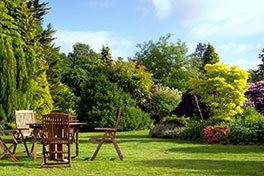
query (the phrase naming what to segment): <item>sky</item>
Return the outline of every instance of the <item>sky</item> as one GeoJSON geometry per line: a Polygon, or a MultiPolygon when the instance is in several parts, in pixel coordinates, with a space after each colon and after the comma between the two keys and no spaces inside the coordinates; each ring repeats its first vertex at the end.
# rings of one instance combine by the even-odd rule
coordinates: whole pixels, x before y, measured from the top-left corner
{"type": "Polygon", "coordinates": [[[258,57],[264,47],[264,26],[263,22],[264,12],[264,0],[43,0],[40,2],[48,2],[49,12],[44,18],[43,26],[51,25],[56,30],[55,37],[55,46],[60,46],[61,52],[67,53],[72,52],[72,46],[78,42],[90,45],[95,51],[99,52],[103,45],[107,45],[111,48],[111,52],[114,59],[118,57],[126,58],[135,56],[135,52],[140,50],[136,45],[151,40],[158,41],[160,37],[170,33],[172,36],[170,41],[175,43],[179,40],[186,43],[189,50],[189,54],[193,53],[198,43],[211,43],[215,48],[220,57],[220,62],[232,65],[237,65],[246,70],[251,69],[256,69],[257,65],[261,63],[258,57]]]}

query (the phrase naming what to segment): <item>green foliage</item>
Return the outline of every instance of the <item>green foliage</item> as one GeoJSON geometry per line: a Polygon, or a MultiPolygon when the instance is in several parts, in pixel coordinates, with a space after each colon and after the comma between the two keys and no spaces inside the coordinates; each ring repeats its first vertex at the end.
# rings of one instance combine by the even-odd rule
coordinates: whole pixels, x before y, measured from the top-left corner
{"type": "Polygon", "coordinates": [[[191,81],[193,89],[192,93],[199,95],[201,98],[201,102],[207,104],[210,108],[210,110],[216,118],[228,120],[232,117],[243,112],[242,106],[246,99],[244,95],[248,87],[246,82],[248,78],[248,72],[245,71],[236,66],[231,67],[227,64],[215,63],[217,64],[208,64],[204,67],[206,71],[203,78],[199,78],[193,79],[191,81]]]}
{"type": "Polygon", "coordinates": [[[76,96],[77,104],[77,111],[78,119],[88,122],[88,128],[92,129],[97,126],[113,126],[116,119],[116,109],[119,107],[123,107],[123,117],[120,123],[121,124],[120,129],[125,130],[141,129],[148,128],[152,123],[148,114],[144,113],[138,106],[141,105],[151,96],[150,90],[153,84],[152,75],[146,71],[145,67],[137,64],[134,61],[124,62],[121,59],[114,63],[110,62],[109,57],[110,53],[110,49],[105,47],[99,55],[91,49],[89,45],[77,43],[74,46],[73,52],[69,54],[66,60],[67,66],[67,70],[63,75],[62,79],[73,91],[76,96]]]}
{"type": "Polygon", "coordinates": [[[215,52],[215,48],[209,43],[207,46],[207,47],[203,55],[202,60],[203,64],[202,65],[202,70],[206,64],[214,64],[220,61],[219,58],[218,54],[215,52]]]}
{"type": "Polygon", "coordinates": [[[86,44],[80,43],[75,43],[73,47],[73,52],[69,53],[68,55],[68,59],[69,67],[73,69],[72,71],[77,67],[78,67],[85,69],[89,69],[86,67],[89,67],[91,65],[93,65],[98,62],[98,59],[100,55],[95,52],[91,47],[91,46],[86,44]]]}
{"type": "Polygon", "coordinates": [[[53,92],[52,88],[51,90],[51,94],[54,101],[54,104],[53,111],[69,113],[70,114],[75,114],[76,103],[78,100],[78,99],[74,94],[72,90],[68,86],[61,83],[59,84],[57,84],[56,87],[55,91],[53,92]]]}
{"type": "Polygon", "coordinates": [[[220,123],[214,120],[215,119],[202,120],[199,118],[191,118],[186,129],[183,132],[182,138],[185,139],[191,140],[195,140],[200,141],[202,139],[203,135],[203,129],[208,126],[214,125],[220,123]]]}
{"type": "Polygon", "coordinates": [[[147,113],[146,113],[139,108],[135,106],[128,106],[126,107],[125,107],[122,113],[122,118],[119,125],[118,129],[123,131],[134,130],[149,129],[153,126],[153,122],[150,118],[149,114],[147,113]]]}
{"type": "Polygon", "coordinates": [[[90,73],[89,77],[82,85],[81,89],[81,93],[79,105],[77,111],[78,117],[79,119],[87,122],[87,126],[91,129],[95,127],[102,126],[108,126],[113,127],[116,121],[116,110],[118,107],[122,107],[122,118],[119,127],[122,130],[132,130],[148,128],[152,123],[148,114],[144,113],[136,104],[136,102],[129,93],[124,91],[117,83],[111,82],[109,78],[111,75],[109,71],[111,67],[104,65],[100,65],[94,69],[94,71],[90,73]]]}
{"type": "Polygon", "coordinates": [[[80,95],[81,91],[81,86],[88,78],[90,72],[92,72],[94,66],[96,66],[98,61],[99,55],[88,45],[80,43],[76,43],[73,47],[73,52],[69,53],[67,57],[63,57],[64,61],[65,64],[66,62],[65,71],[62,75],[62,82],[71,88],[73,92],[77,97],[77,100],[80,95]]]}
{"type": "Polygon", "coordinates": [[[150,104],[150,109],[152,116],[156,117],[155,119],[157,124],[160,120],[166,116],[167,116],[177,107],[181,100],[181,96],[182,96],[181,92],[176,89],[162,86],[161,85],[157,85],[154,90],[154,91],[150,104]]]}
{"type": "Polygon", "coordinates": [[[49,91],[46,75],[46,62],[42,53],[43,49],[38,36],[37,33],[40,26],[40,21],[33,16],[34,12],[27,8],[29,8],[24,0],[16,0],[12,1],[4,0],[0,2],[0,54],[0,86],[1,90],[0,101],[0,111],[4,121],[10,122],[14,121],[14,113],[16,109],[32,109],[39,113],[47,112],[51,110],[52,106],[52,100],[49,91]]]}
{"type": "Polygon", "coordinates": [[[112,65],[111,69],[112,75],[108,78],[113,82],[119,83],[117,84],[125,90],[123,91],[129,92],[133,98],[137,100],[137,103],[141,105],[146,102],[148,98],[150,98],[152,94],[151,94],[150,90],[153,85],[153,81],[152,74],[146,71],[146,68],[142,65],[140,65],[133,61],[128,61],[127,63],[121,60],[119,60],[114,64],[112,65]]]}
{"type": "Polygon", "coordinates": [[[65,55],[59,53],[59,48],[54,47],[52,43],[54,39],[52,37],[55,32],[49,24],[47,29],[41,31],[41,41],[44,47],[44,51],[43,51],[45,58],[47,62],[48,69],[47,70],[47,74],[49,85],[50,94],[51,94],[53,102],[53,106],[52,111],[64,112],[67,113],[74,114],[75,112],[75,103],[77,100],[77,98],[73,93],[72,89],[71,89],[66,85],[62,83],[62,77],[67,71],[67,64],[66,62],[67,60],[65,55]]]}
{"type": "Polygon", "coordinates": [[[101,57],[100,59],[102,63],[107,65],[111,65],[113,61],[112,58],[112,56],[110,52],[110,48],[108,46],[104,46],[103,44],[101,51],[101,57]]]}
{"type": "Polygon", "coordinates": [[[142,44],[138,44],[137,47],[141,50],[136,53],[136,60],[140,63],[146,66],[146,67],[153,75],[154,80],[155,84],[161,84],[165,86],[177,88],[181,91],[186,90],[189,86],[187,80],[190,78],[191,74],[188,70],[189,68],[189,61],[187,55],[188,50],[186,44],[179,41],[176,43],[168,42],[171,36],[169,33],[167,36],[161,37],[158,42],[154,42],[151,40],[142,44]]]}
{"type": "Polygon", "coordinates": [[[263,144],[264,142],[264,116],[260,114],[257,110],[252,107],[247,107],[243,114],[240,116],[231,120],[230,122],[226,122],[225,125],[229,126],[230,130],[230,134],[228,138],[227,139],[227,143],[232,144],[263,144]]]}
{"type": "Polygon", "coordinates": [[[178,126],[179,127],[184,127],[188,126],[190,119],[190,118],[185,117],[181,116],[183,117],[177,117],[176,115],[173,115],[166,117],[163,122],[165,124],[174,124],[178,126]]]}

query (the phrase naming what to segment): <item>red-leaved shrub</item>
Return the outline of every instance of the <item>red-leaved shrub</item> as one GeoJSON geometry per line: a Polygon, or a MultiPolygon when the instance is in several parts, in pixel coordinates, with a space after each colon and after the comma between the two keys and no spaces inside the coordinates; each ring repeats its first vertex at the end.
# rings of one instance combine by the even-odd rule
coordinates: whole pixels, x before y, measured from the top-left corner
{"type": "Polygon", "coordinates": [[[229,128],[227,127],[222,126],[218,126],[214,125],[215,126],[207,126],[207,127],[203,129],[203,141],[206,143],[213,144],[217,143],[222,144],[227,137],[229,136],[230,132],[229,128]]]}

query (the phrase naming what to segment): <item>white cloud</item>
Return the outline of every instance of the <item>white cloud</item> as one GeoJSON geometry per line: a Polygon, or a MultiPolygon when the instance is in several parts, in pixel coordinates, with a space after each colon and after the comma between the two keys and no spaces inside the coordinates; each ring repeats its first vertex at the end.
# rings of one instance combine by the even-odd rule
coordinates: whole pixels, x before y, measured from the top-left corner
{"type": "Polygon", "coordinates": [[[261,45],[259,44],[246,44],[232,43],[228,43],[226,44],[220,45],[217,52],[219,53],[220,57],[222,62],[227,63],[233,65],[238,65],[242,68],[246,69],[247,70],[250,68],[255,70],[260,63],[260,59],[258,59],[258,53],[260,53],[261,49],[261,45]]]}
{"type": "MultiPolygon", "coordinates": [[[[178,15],[176,17],[187,30],[190,30],[191,37],[205,39],[203,38],[215,37],[213,38],[220,37],[218,38],[229,37],[250,36],[255,34],[264,33],[264,27],[263,23],[264,9],[263,11],[264,4],[264,0],[198,0],[151,0],[155,8],[157,17],[162,18],[174,15],[178,15]]],[[[175,21],[175,16],[173,18],[175,21]]]]}
{"type": "Polygon", "coordinates": [[[261,63],[257,61],[259,60],[254,59],[256,60],[253,60],[244,58],[240,58],[235,60],[230,61],[229,59],[225,60],[222,61],[225,63],[227,63],[234,66],[234,65],[239,66],[239,67],[244,69],[245,70],[253,69],[257,69],[257,66],[261,63]]]}
{"type": "Polygon", "coordinates": [[[114,33],[105,31],[98,31],[94,32],[86,31],[77,31],[61,30],[57,30],[55,36],[56,37],[55,44],[56,46],[60,46],[61,50],[61,52],[68,53],[72,51],[72,47],[76,42],[80,43],[89,44],[92,48],[93,49],[98,52],[101,50],[102,46],[107,44],[111,49],[111,51],[113,58],[122,57],[127,58],[125,57],[131,56],[135,53],[133,53],[134,44],[131,40],[127,39],[124,38],[114,33]]]}
{"type": "Polygon", "coordinates": [[[152,2],[154,6],[156,14],[157,17],[161,19],[163,19],[167,17],[173,13],[173,10],[176,0],[152,0],[152,2]]]}
{"type": "Polygon", "coordinates": [[[191,49],[195,48],[198,42],[206,42],[204,41],[212,42],[220,56],[221,61],[233,65],[238,65],[245,69],[256,68],[260,61],[258,58],[258,53],[260,53],[260,48],[263,48],[263,41],[260,40],[260,36],[264,36],[264,27],[263,23],[264,11],[263,9],[264,5],[264,0],[177,0],[175,1],[151,0],[155,8],[158,18],[163,17],[170,18],[171,23],[176,23],[183,27],[184,32],[186,33],[185,36],[190,43],[196,43],[191,45],[191,49]],[[257,41],[261,44],[253,43],[257,41]]]}
{"type": "Polygon", "coordinates": [[[179,0],[179,6],[180,14],[182,22],[186,27],[191,29],[191,34],[192,36],[201,38],[206,37],[217,37],[221,38],[226,37],[226,38],[230,37],[249,36],[261,33],[264,33],[264,25],[262,24],[264,13],[263,9],[264,1],[260,0],[250,0],[252,1],[244,0],[223,0],[219,1],[203,0],[198,2],[194,0],[179,0]],[[186,13],[190,13],[190,15],[186,15],[186,13]],[[195,6],[193,5],[195,2],[195,6]]]}

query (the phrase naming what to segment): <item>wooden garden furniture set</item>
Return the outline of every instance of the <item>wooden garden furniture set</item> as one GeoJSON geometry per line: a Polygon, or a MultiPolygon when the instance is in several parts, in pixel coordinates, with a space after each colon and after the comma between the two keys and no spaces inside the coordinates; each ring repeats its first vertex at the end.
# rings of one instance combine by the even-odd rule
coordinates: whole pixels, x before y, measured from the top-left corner
{"type": "MultiPolygon", "coordinates": [[[[42,158],[41,167],[50,167],[71,166],[71,161],[72,157],[71,150],[71,145],[75,144],[76,153],[75,157],[78,157],[79,153],[79,138],[78,133],[80,128],[86,124],[77,120],[75,116],[63,113],[53,113],[47,114],[42,116],[42,122],[37,122],[35,117],[35,113],[31,110],[19,110],[15,112],[16,118],[16,124],[17,128],[14,130],[4,130],[0,131],[3,134],[9,134],[13,139],[3,137],[0,134],[0,148],[2,148],[3,152],[0,156],[1,159],[6,155],[13,161],[18,161],[17,157],[15,156],[17,153],[26,152],[27,156],[33,155],[35,161],[37,158],[37,151],[36,149],[38,140],[41,139],[42,146],[42,158]],[[26,141],[29,138],[33,139],[33,143],[30,152],[28,149],[26,141]],[[18,144],[23,144],[26,151],[17,152],[16,148],[18,144]]],[[[121,112],[121,108],[119,108],[117,114],[117,119],[116,123],[115,128],[95,128],[95,131],[101,131],[105,134],[100,138],[91,138],[90,141],[97,142],[99,143],[91,159],[94,160],[100,149],[103,143],[112,143],[120,159],[123,160],[123,156],[115,139],[115,135],[117,131],[119,121],[120,121],[121,112]]]]}

